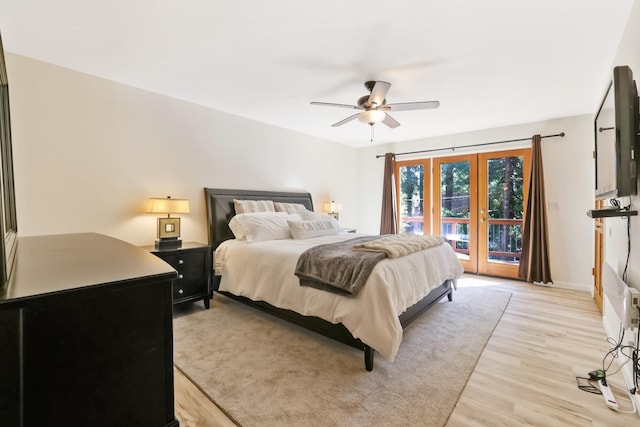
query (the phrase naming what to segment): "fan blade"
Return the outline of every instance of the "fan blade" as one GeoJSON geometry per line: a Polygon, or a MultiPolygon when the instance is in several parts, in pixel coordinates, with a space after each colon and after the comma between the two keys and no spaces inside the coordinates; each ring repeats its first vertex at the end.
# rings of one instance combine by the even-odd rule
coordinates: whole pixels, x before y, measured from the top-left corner
{"type": "Polygon", "coordinates": [[[399,111],[412,110],[427,109],[431,109],[438,108],[441,102],[438,101],[426,101],[422,102],[411,102],[401,103],[387,104],[380,109],[386,110],[399,111]]]}
{"type": "Polygon", "coordinates": [[[371,91],[371,93],[367,102],[367,106],[371,106],[375,105],[376,107],[384,105],[383,104],[386,96],[390,88],[391,84],[387,82],[381,81],[376,81],[374,86],[371,91]]]}
{"type": "Polygon", "coordinates": [[[362,108],[355,105],[341,104],[336,103],[320,102],[312,102],[309,104],[314,105],[324,106],[335,107],[346,108],[353,109],[357,109],[361,110],[362,108]]]}
{"type": "Polygon", "coordinates": [[[389,127],[391,128],[395,128],[401,125],[400,124],[398,121],[397,121],[387,113],[386,114],[384,120],[381,122],[383,123],[389,127]]]}
{"type": "Polygon", "coordinates": [[[342,125],[357,118],[358,117],[360,113],[357,113],[344,119],[332,125],[332,127],[337,127],[342,125]]]}

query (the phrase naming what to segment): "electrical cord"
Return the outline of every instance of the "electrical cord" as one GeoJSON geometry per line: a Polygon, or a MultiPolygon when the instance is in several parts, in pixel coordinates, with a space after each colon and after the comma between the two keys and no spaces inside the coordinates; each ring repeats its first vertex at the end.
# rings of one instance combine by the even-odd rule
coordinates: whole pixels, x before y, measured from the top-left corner
{"type": "MultiPolygon", "coordinates": [[[[613,346],[605,355],[603,359],[602,370],[606,376],[612,376],[621,370],[624,365],[638,357],[639,354],[637,340],[635,346],[627,345],[622,345],[624,338],[625,330],[620,323],[620,334],[617,341],[610,337],[606,340],[613,346]],[[609,372],[610,367],[615,359],[619,358],[619,355],[625,356],[626,360],[619,363],[619,367],[613,372],[609,372]],[[606,362],[608,357],[611,357],[608,364],[606,362]]],[[[634,391],[638,389],[637,385],[634,381],[634,391]]],[[[636,364],[636,366],[634,369],[634,374],[639,367],[636,364]]],[[[640,335],[639,332],[637,339],[640,335]]]]}
{"type": "MultiPolygon", "coordinates": [[[[640,408],[636,408],[633,395],[639,390],[640,378],[640,325],[637,328],[634,346],[628,345],[623,345],[625,332],[622,324],[620,325],[619,335],[617,340],[608,336],[607,340],[611,346],[609,350],[604,356],[602,362],[602,373],[598,374],[598,378],[606,385],[610,388],[614,388],[621,391],[627,395],[632,407],[631,411],[609,408],[617,412],[632,414],[640,411],[640,408]],[[632,361],[633,377],[633,388],[628,390],[611,383],[607,378],[619,372],[629,361],[632,361]],[[612,372],[608,372],[614,360],[621,355],[627,359],[619,365],[618,369],[612,372]]],[[[598,384],[594,385],[595,378],[590,374],[590,378],[582,377],[576,377],[579,389],[588,392],[596,394],[602,394],[598,384]]],[[[627,284],[627,273],[630,259],[631,247],[631,217],[626,215],[627,223],[627,255],[624,270],[622,276],[622,280],[627,284]]],[[[609,200],[610,205],[620,210],[630,211],[633,206],[633,197],[629,197],[629,205],[622,207],[619,200],[614,198],[609,200]]],[[[640,318],[640,307],[638,307],[638,314],[640,318]]]]}
{"type": "Polygon", "coordinates": [[[623,347],[622,344],[624,339],[625,331],[621,323],[619,330],[619,337],[616,342],[613,338],[608,337],[607,340],[613,347],[607,352],[603,358],[602,366],[602,370],[606,375],[608,370],[613,362],[614,359],[618,358],[619,351],[623,347]],[[605,366],[607,359],[611,355],[611,359],[606,367],[605,366]]]}
{"type": "MultiPolygon", "coordinates": [[[[591,378],[576,376],[577,385],[580,390],[594,394],[603,395],[598,385],[596,380],[592,380],[591,378]]],[[[629,414],[633,414],[637,412],[637,409],[631,392],[625,389],[614,384],[609,381],[606,383],[609,388],[614,388],[625,394],[628,398],[630,402],[631,406],[631,410],[623,410],[610,407],[610,409],[620,413],[629,414]]]]}
{"type": "Polygon", "coordinates": [[[617,412],[627,414],[633,414],[637,412],[637,409],[632,395],[630,391],[614,384],[613,384],[609,381],[607,384],[609,388],[614,388],[619,390],[625,394],[627,395],[631,404],[632,410],[627,411],[610,407],[610,409],[611,409],[617,412]]]}
{"type": "Polygon", "coordinates": [[[591,372],[589,377],[584,377],[576,376],[577,385],[580,390],[595,394],[602,394],[598,382],[600,380],[611,389],[614,388],[625,394],[629,399],[632,409],[630,410],[622,410],[611,407],[609,408],[619,413],[632,414],[638,411],[633,396],[638,389],[638,383],[640,380],[640,367],[638,359],[640,352],[640,326],[638,329],[634,346],[627,345],[623,345],[625,333],[622,323],[620,325],[618,339],[608,337],[607,342],[612,346],[602,359],[602,372],[594,376],[591,372]],[[625,389],[612,383],[607,379],[621,370],[629,361],[633,361],[633,369],[634,387],[630,390],[625,389]],[[614,360],[620,357],[621,354],[626,360],[619,364],[619,368],[612,372],[609,371],[614,360]]]}
{"type": "MultiPolygon", "coordinates": [[[[634,350],[632,353],[633,367],[634,393],[638,392],[638,387],[640,372],[639,360],[640,344],[640,325],[638,325],[636,333],[636,345],[634,350]]],[[[640,319],[640,307],[637,307],[638,313],[640,319]]]]}
{"type": "Polygon", "coordinates": [[[631,249],[631,217],[627,217],[627,255],[626,259],[625,266],[622,276],[622,280],[626,283],[627,283],[627,272],[629,264],[631,249]]]}
{"type": "Polygon", "coordinates": [[[576,380],[578,384],[578,388],[583,391],[595,394],[601,395],[602,393],[595,382],[596,381],[589,378],[585,377],[576,376],[576,380]]]}
{"type": "Polygon", "coordinates": [[[628,359],[624,361],[626,362],[621,363],[620,365],[615,371],[605,373],[609,376],[612,376],[618,373],[622,368],[624,366],[629,362],[632,360],[632,356],[627,355],[623,353],[627,358],[628,359]]]}
{"type": "MultiPolygon", "coordinates": [[[[627,284],[627,272],[629,264],[631,249],[631,217],[626,215],[627,223],[627,255],[626,259],[625,266],[622,276],[622,280],[627,284]]],[[[633,208],[633,199],[632,195],[629,199],[629,204],[623,207],[618,199],[613,198],[609,200],[609,204],[617,208],[617,209],[629,211],[633,208]]]]}

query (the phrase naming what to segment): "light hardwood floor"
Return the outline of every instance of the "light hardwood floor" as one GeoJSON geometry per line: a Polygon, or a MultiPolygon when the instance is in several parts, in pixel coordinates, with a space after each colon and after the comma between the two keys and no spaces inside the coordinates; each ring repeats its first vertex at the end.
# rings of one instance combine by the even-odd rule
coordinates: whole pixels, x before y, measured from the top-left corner
{"type": "MultiPolygon", "coordinates": [[[[602,324],[601,316],[589,294],[584,292],[541,287],[520,282],[466,275],[458,286],[486,286],[512,292],[511,300],[480,358],[448,422],[448,427],[529,425],[538,426],[640,426],[640,416],[617,413],[607,408],[601,396],[578,390],[575,378],[602,366],[602,359],[609,347],[602,324]]],[[[175,374],[175,387],[176,413],[181,426],[213,427],[235,425],[200,390],[176,369],[175,374]]],[[[624,385],[622,374],[618,373],[612,379],[615,384],[624,385]]]]}

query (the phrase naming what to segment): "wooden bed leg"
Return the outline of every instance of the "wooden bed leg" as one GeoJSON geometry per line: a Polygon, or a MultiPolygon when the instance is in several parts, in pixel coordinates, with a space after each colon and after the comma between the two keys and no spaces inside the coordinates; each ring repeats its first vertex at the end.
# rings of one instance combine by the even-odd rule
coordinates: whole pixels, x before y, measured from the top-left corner
{"type": "Polygon", "coordinates": [[[367,371],[372,371],[373,369],[374,357],[374,350],[369,346],[365,345],[364,351],[365,363],[365,367],[367,371]]]}

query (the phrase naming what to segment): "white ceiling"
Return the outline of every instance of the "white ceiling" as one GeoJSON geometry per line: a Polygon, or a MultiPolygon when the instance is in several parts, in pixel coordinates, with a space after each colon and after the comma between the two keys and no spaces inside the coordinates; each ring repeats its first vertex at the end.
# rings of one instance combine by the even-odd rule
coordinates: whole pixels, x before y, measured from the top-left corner
{"type": "Polygon", "coordinates": [[[393,84],[386,98],[390,103],[438,100],[442,103],[438,110],[400,111],[393,115],[402,125],[394,130],[376,124],[375,144],[387,143],[596,112],[633,0],[364,0],[269,0],[0,0],[0,26],[5,50],[288,129],[357,147],[370,145],[370,127],[355,120],[336,129],[329,126],[355,112],[346,109],[310,106],[310,100],[351,104],[367,92],[362,83],[367,80],[385,80],[393,84]]]}

